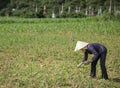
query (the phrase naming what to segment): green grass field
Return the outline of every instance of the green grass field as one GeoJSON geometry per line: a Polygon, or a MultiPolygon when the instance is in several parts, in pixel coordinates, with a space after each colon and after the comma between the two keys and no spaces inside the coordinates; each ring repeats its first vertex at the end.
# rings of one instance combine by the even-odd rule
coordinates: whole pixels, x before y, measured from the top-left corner
{"type": "MultiPolygon", "coordinates": [[[[0,88],[120,88],[120,22],[116,21],[103,21],[96,18],[70,19],[72,18],[64,19],[34,19],[26,18],[28,19],[20,18],[10,18],[0,17],[0,88]],[[106,65],[109,77],[109,80],[107,80],[101,79],[101,71],[99,62],[98,61],[97,68],[97,77],[95,78],[91,78],[89,77],[90,69],[90,65],[82,66],[82,68],[77,68],[77,64],[80,63],[84,55],[81,51],[75,52],[74,51],[75,45],[78,40],[84,41],[87,42],[97,42],[102,44],[106,46],[108,50],[107,58],[106,61],[106,65]]],[[[89,59],[91,59],[92,55],[91,56],[90,54],[89,59]]]]}

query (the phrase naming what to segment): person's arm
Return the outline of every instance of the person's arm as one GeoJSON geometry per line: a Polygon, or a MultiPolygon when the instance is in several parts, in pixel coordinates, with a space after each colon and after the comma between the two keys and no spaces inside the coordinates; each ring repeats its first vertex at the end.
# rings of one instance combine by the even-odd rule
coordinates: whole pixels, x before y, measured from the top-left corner
{"type": "Polygon", "coordinates": [[[88,52],[86,51],[85,50],[84,57],[81,63],[77,65],[78,68],[82,66],[82,63],[83,65],[85,61],[86,63],[88,56],[88,52]]]}
{"type": "Polygon", "coordinates": [[[88,56],[88,52],[85,52],[84,58],[83,59],[81,63],[76,66],[79,67],[83,64],[87,65],[91,63],[97,59],[99,54],[97,52],[93,46],[88,46],[87,50],[88,48],[94,55],[92,59],[88,61],[87,60],[88,56]]]}
{"type": "Polygon", "coordinates": [[[87,61],[88,57],[88,52],[86,50],[84,53],[84,57],[82,61],[82,62],[87,61]]]}

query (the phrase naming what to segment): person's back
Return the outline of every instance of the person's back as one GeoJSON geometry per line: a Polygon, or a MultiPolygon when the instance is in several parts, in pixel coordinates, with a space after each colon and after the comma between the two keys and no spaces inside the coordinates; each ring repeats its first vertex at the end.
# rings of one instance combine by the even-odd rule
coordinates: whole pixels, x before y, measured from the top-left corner
{"type": "Polygon", "coordinates": [[[107,51],[106,47],[98,43],[91,43],[87,45],[87,49],[89,52],[90,53],[94,53],[95,51],[100,54],[101,53],[105,51],[107,51]]]}

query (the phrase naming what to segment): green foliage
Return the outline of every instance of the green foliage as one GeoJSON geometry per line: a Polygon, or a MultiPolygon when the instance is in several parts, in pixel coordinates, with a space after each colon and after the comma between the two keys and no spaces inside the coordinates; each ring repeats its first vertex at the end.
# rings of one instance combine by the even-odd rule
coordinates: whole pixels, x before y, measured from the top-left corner
{"type": "Polygon", "coordinates": [[[59,18],[81,18],[85,17],[85,14],[79,13],[70,13],[66,12],[68,13],[65,12],[57,16],[59,18]]]}
{"type": "Polygon", "coordinates": [[[120,21],[119,18],[120,20],[120,14],[115,14],[117,15],[109,13],[104,13],[101,15],[96,17],[97,19],[103,21],[101,20],[108,21],[113,20],[120,21]]]}
{"type": "Polygon", "coordinates": [[[36,16],[35,15],[35,14],[27,9],[23,9],[13,12],[12,16],[13,14],[13,16],[26,17],[30,17],[28,18],[36,16]]]}
{"type": "MultiPolygon", "coordinates": [[[[80,17],[80,18],[85,16],[84,15],[86,10],[86,8],[90,10],[91,7],[94,11],[95,15],[97,15],[98,10],[101,6],[102,10],[102,12],[104,12],[108,13],[108,12],[110,5],[110,0],[5,0],[0,3],[0,15],[3,16],[14,16],[31,18],[50,18],[53,11],[55,12],[56,16],[61,18],[62,17],[73,17],[71,18],[80,17]],[[75,12],[76,8],[79,8],[80,6],[80,10],[81,10],[79,14],[76,14],[75,12]],[[70,6],[71,8],[70,14],[66,13],[68,12],[68,7],[70,6]],[[63,7],[63,14],[59,14],[62,9],[62,5],[63,7]],[[44,12],[45,9],[46,14],[42,13],[44,12]],[[43,7],[45,6],[46,8],[43,7]]],[[[111,6],[112,6],[111,10],[114,11],[115,9],[119,11],[120,8],[119,7],[120,3],[119,0],[112,0],[112,2],[111,6]]]]}
{"type": "MultiPolygon", "coordinates": [[[[48,18],[44,19],[28,18],[18,18],[0,17],[0,87],[11,88],[115,88],[113,87],[118,88],[120,87],[119,83],[120,65],[120,49],[119,45],[120,35],[120,22],[118,21],[100,20],[96,20],[96,18],[92,17],[80,18],[82,19],[76,18],[70,18],[52,19],[48,18]],[[97,66],[97,77],[93,79],[89,77],[90,65],[86,66],[83,65],[81,69],[76,67],[78,63],[80,63],[83,57],[83,53],[81,52],[74,52],[75,45],[78,40],[89,42],[98,42],[105,45],[106,46],[108,50],[106,62],[107,69],[109,77],[109,80],[107,80],[101,79],[101,70],[99,64],[99,62],[97,66]]],[[[91,57],[90,55],[89,60],[91,57]]]]}

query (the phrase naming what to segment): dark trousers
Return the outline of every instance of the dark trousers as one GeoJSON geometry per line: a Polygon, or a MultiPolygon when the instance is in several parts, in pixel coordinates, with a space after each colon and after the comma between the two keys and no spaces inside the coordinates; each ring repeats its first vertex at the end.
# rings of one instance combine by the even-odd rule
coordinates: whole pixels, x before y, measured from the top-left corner
{"type": "Polygon", "coordinates": [[[96,75],[96,65],[98,61],[99,57],[100,58],[100,65],[102,74],[102,78],[107,79],[108,79],[108,76],[105,64],[107,51],[106,49],[105,51],[100,54],[100,55],[96,60],[91,63],[91,70],[90,75],[91,77],[95,77],[96,75]]]}

